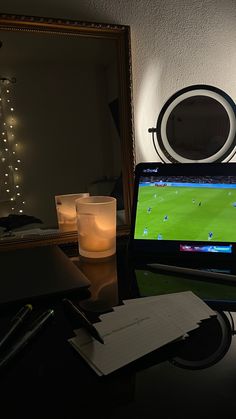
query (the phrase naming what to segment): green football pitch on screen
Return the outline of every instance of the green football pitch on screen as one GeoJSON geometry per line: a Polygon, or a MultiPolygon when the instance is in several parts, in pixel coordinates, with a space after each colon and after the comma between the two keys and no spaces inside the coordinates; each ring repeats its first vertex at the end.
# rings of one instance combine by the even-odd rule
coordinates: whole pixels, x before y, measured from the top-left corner
{"type": "Polygon", "coordinates": [[[236,202],[236,188],[196,187],[185,187],[165,186],[161,187],[148,185],[139,187],[135,232],[135,239],[170,240],[193,241],[235,242],[236,234],[236,202]]]}

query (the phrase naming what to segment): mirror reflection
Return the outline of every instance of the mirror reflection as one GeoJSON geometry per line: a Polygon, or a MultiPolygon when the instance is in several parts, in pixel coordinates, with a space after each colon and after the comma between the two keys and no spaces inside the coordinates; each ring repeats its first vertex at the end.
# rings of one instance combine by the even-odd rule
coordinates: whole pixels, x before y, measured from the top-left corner
{"type": "Polygon", "coordinates": [[[0,30],[1,45],[0,52],[0,131],[0,231],[1,237],[25,237],[33,235],[59,232],[58,220],[55,202],[55,197],[61,195],[87,193],[91,195],[111,195],[117,199],[117,226],[127,224],[127,210],[123,190],[123,172],[121,127],[120,120],[120,108],[122,104],[120,94],[121,83],[119,69],[121,58],[115,37],[77,36],[73,32],[65,34],[45,32],[18,31],[0,30]]]}
{"type": "Polygon", "coordinates": [[[225,108],[217,101],[213,98],[201,96],[193,96],[182,101],[175,107],[168,118],[166,130],[170,145],[176,152],[178,154],[186,158],[197,160],[210,157],[220,150],[223,146],[229,134],[230,122],[225,108]]]}

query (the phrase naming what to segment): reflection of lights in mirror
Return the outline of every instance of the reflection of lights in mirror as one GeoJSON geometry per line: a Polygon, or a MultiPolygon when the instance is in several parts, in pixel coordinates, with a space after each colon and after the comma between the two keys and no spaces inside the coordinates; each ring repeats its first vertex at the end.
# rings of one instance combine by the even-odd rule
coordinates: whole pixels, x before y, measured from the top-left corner
{"type": "Polygon", "coordinates": [[[25,202],[22,195],[21,169],[20,171],[21,160],[19,157],[19,147],[15,136],[16,122],[14,111],[15,110],[13,92],[13,84],[17,81],[13,78],[9,78],[1,77],[0,80],[0,197],[1,207],[3,212],[2,215],[15,214],[22,214],[25,202]]]}
{"type": "Polygon", "coordinates": [[[163,163],[211,162],[226,162],[233,158],[236,151],[236,106],[231,98],[224,92],[216,87],[204,85],[195,85],[184,88],[173,95],[164,105],[159,115],[156,128],[150,128],[149,130],[152,134],[154,148],[163,163]],[[156,133],[156,141],[154,138],[154,133],[156,133]]]}
{"type": "MultiPolygon", "coordinates": [[[[24,189],[26,196],[25,212],[38,217],[43,221],[43,229],[58,229],[54,200],[54,195],[77,193],[81,191],[89,192],[90,184],[98,179],[108,186],[107,178],[112,179],[107,194],[111,193],[121,171],[121,153],[119,132],[116,127],[115,122],[119,123],[119,107],[116,42],[112,39],[99,39],[91,37],[64,36],[25,31],[20,33],[12,31],[4,31],[0,33],[4,43],[0,56],[0,65],[4,74],[16,76],[14,104],[20,121],[17,132],[24,142],[24,189]],[[111,101],[117,98],[117,108],[112,114],[111,101]]],[[[93,189],[93,194],[99,194],[101,185],[93,189]]],[[[0,216],[8,215],[0,207],[0,216]]],[[[14,164],[13,169],[19,173],[20,168],[14,164]]]]}
{"type": "Polygon", "coordinates": [[[182,368],[195,370],[209,367],[220,361],[227,353],[231,345],[232,337],[235,333],[231,315],[229,312],[230,320],[225,312],[216,312],[216,317],[210,319],[201,323],[199,328],[194,331],[190,332],[188,337],[183,342],[178,351],[178,354],[170,361],[175,365],[182,368]]]}

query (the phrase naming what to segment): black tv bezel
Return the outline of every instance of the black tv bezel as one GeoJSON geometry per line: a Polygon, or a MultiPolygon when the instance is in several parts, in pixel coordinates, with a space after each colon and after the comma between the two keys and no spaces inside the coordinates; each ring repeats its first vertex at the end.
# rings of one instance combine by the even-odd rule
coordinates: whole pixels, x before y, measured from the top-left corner
{"type": "Polygon", "coordinates": [[[129,243],[129,255],[141,264],[143,261],[148,262],[157,261],[180,264],[190,264],[192,267],[196,262],[196,266],[200,264],[208,265],[208,262],[213,262],[214,266],[218,264],[222,265],[223,262],[232,262],[236,255],[236,242],[216,242],[212,241],[210,245],[227,245],[232,244],[232,253],[205,252],[186,252],[180,251],[180,244],[191,245],[209,245],[209,241],[198,241],[160,240],[142,240],[134,238],[135,228],[135,221],[137,208],[139,185],[140,176],[145,168],[151,170],[158,169],[163,176],[236,176],[236,163],[166,163],[144,162],[136,165],[132,211],[130,236],[129,243]]]}

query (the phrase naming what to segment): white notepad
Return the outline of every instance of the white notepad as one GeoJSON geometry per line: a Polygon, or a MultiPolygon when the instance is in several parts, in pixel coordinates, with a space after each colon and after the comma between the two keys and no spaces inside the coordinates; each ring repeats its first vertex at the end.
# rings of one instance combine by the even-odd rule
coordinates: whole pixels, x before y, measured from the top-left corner
{"type": "Polygon", "coordinates": [[[188,332],[197,328],[203,319],[206,319],[216,315],[202,300],[190,291],[151,297],[147,297],[125,301],[123,305],[114,308],[114,311],[100,316],[101,321],[95,324],[97,329],[104,340],[104,344],[102,344],[90,336],[86,330],[82,328],[75,331],[76,336],[68,340],[70,344],[75,348],[95,372],[99,375],[106,375],[155,350],[177,339],[183,338],[188,332]]]}

